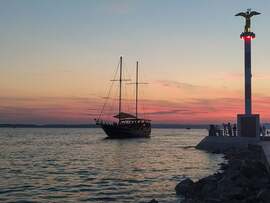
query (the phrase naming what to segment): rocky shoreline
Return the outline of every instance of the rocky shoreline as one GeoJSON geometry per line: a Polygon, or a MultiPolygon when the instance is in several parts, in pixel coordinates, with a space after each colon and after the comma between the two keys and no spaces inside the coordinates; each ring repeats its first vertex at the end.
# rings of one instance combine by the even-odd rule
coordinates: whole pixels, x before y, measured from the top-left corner
{"type": "Polygon", "coordinates": [[[219,153],[223,153],[225,157],[228,161],[227,164],[221,164],[221,171],[207,177],[201,179],[195,182],[188,178],[180,182],[175,188],[177,194],[186,198],[181,202],[186,203],[270,203],[270,175],[264,164],[264,159],[262,150],[260,146],[249,145],[247,149],[236,149],[234,148],[223,151],[219,151],[219,153]]]}

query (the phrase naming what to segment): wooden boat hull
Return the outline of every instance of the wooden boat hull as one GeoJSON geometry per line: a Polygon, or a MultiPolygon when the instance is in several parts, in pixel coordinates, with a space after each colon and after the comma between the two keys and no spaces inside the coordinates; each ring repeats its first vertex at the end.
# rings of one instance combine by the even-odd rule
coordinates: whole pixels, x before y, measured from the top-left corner
{"type": "Polygon", "coordinates": [[[108,138],[115,139],[137,138],[150,138],[151,130],[151,125],[150,123],[147,125],[127,125],[109,124],[101,124],[101,126],[105,133],[107,134],[108,138]]]}

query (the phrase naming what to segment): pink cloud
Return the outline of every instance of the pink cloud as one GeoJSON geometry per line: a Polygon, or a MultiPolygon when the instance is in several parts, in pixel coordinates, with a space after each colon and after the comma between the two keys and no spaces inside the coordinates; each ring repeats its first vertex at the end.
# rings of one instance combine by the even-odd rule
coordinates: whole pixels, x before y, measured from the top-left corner
{"type": "Polygon", "coordinates": [[[118,14],[126,14],[130,12],[131,8],[133,8],[133,5],[131,1],[121,0],[116,1],[106,2],[108,3],[107,6],[107,10],[109,13],[118,14]]]}
{"type": "MultiPolygon", "coordinates": [[[[74,97],[58,98],[51,97],[37,98],[16,98],[0,97],[0,115],[1,113],[0,123],[69,123],[73,124],[80,123],[93,123],[93,119],[98,117],[103,104],[103,100],[96,98],[78,98],[74,97]]],[[[231,121],[231,122],[235,121],[237,113],[243,113],[244,107],[243,97],[224,97],[222,98],[198,98],[184,99],[175,101],[157,100],[141,100],[140,103],[140,115],[152,120],[155,123],[219,123],[231,121]]],[[[261,113],[261,118],[265,121],[270,121],[270,112],[269,107],[270,101],[270,97],[260,95],[256,95],[253,100],[253,109],[255,113],[261,113]]],[[[104,118],[109,119],[116,113],[118,107],[112,106],[104,111],[104,118]]],[[[128,112],[134,112],[134,105],[132,105],[128,112]]]]}

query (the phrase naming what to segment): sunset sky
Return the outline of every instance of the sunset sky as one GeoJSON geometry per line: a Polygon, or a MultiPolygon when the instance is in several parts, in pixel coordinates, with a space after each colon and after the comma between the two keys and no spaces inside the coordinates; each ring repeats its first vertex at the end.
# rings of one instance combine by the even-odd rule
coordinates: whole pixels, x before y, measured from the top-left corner
{"type": "MultiPolygon", "coordinates": [[[[269,38],[270,0],[264,0],[154,0],[16,0],[0,0],[0,113],[0,123],[34,123],[38,124],[59,123],[92,123],[100,111],[120,56],[124,56],[124,66],[127,77],[134,79],[136,59],[140,62],[141,80],[150,83],[140,87],[140,107],[144,114],[155,123],[218,123],[236,120],[236,113],[243,113],[244,108],[243,75],[243,43],[239,36],[244,26],[244,20],[239,17],[233,17],[235,13],[251,8],[264,14],[253,18],[252,29],[258,37],[252,42],[253,102],[253,113],[261,113],[261,119],[265,122],[270,122],[270,42],[269,38]]],[[[130,85],[125,85],[125,97],[133,100],[134,88],[130,85]]],[[[130,104],[126,110],[134,111],[134,105],[130,104]]]]}

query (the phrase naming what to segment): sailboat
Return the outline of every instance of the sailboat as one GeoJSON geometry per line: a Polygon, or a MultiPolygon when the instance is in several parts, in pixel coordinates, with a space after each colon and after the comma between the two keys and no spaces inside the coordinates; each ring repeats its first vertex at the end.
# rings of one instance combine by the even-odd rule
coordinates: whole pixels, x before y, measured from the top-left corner
{"type": "Polygon", "coordinates": [[[108,138],[122,139],[129,138],[149,138],[151,133],[151,121],[146,119],[140,118],[138,116],[138,85],[140,84],[138,80],[138,62],[136,62],[136,84],[135,82],[136,88],[136,110],[135,115],[128,113],[122,111],[122,84],[123,80],[122,75],[122,57],[121,55],[120,59],[119,84],[119,96],[118,103],[119,105],[117,114],[113,116],[118,121],[116,122],[110,122],[99,119],[101,118],[95,119],[96,125],[100,126],[104,131],[107,134],[108,138]]]}

